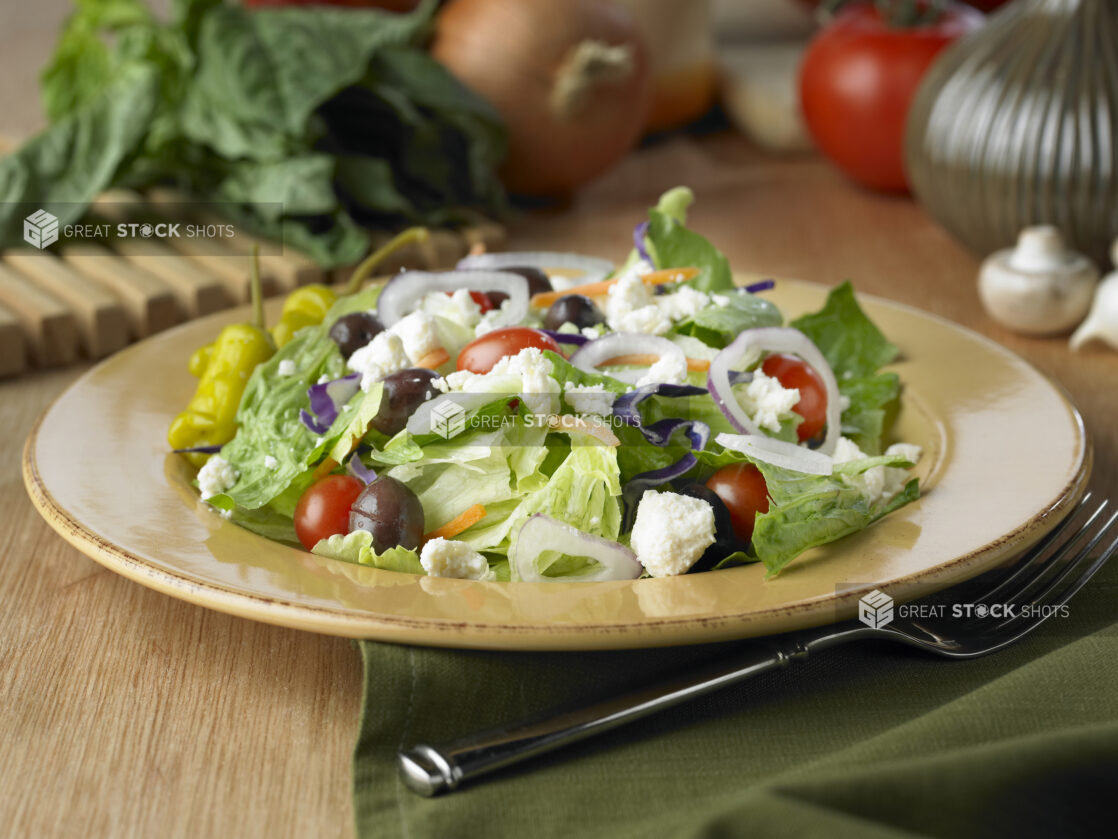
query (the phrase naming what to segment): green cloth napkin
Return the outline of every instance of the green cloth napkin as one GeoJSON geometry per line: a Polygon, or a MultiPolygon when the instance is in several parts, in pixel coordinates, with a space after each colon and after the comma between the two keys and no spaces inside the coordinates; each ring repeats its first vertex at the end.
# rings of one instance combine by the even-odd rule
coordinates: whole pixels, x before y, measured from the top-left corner
{"type": "Polygon", "coordinates": [[[604,837],[957,837],[1104,836],[1118,833],[1118,561],[1113,561],[1072,601],[1068,618],[1057,617],[1015,647],[975,661],[953,663],[885,642],[846,646],[819,654],[807,661],[487,778],[446,796],[427,800],[408,791],[396,777],[396,750],[418,741],[437,743],[570,700],[608,696],[656,678],[658,674],[725,652],[724,646],[599,653],[491,653],[419,648],[362,641],[366,691],[353,771],[357,834],[364,839],[391,837],[604,837]]]}

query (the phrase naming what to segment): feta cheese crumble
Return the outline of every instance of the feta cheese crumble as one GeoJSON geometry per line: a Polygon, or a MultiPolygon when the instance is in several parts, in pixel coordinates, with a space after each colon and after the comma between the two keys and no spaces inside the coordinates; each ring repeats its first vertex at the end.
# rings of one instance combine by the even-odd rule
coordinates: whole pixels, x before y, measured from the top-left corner
{"type": "Polygon", "coordinates": [[[666,294],[656,296],[655,301],[658,307],[673,321],[681,321],[692,317],[699,311],[710,305],[711,299],[708,295],[689,286],[683,285],[676,291],[666,294]]]}
{"type": "Polygon", "coordinates": [[[649,384],[685,384],[687,380],[687,364],[685,359],[674,355],[664,355],[649,367],[647,371],[636,383],[639,388],[649,384]]]}
{"type": "Polygon", "coordinates": [[[290,359],[282,359],[279,363],[277,371],[279,376],[291,376],[296,374],[297,370],[295,362],[290,359]]]}
{"type": "Polygon", "coordinates": [[[279,466],[279,461],[272,455],[269,454],[264,456],[263,463],[264,467],[269,470],[276,470],[279,466]]]}
{"type": "Polygon", "coordinates": [[[739,403],[758,428],[779,433],[781,419],[790,417],[794,406],[799,402],[800,396],[799,389],[785,389],[776,377],[770,377],[759,369],[754,371],[752,381],[743,389],[739,388],[735,390],[739,403]]]}
{"type": "Polygon", "coordinates": [[[491,575],[488,564],[484,556],[474,550],[466,542],[449,540],[439,537],[426,542],[420,555],[420,562],[429,576],[480,580],[489,579],[491,575]]]}
{"type": "Polygon", "coordinates": [[[612,411],[612,405],[616,398],[616,394],[591,385],[576,385],[568,380],[564,387],[564,399],[576,413],[606,416],[610,415],[612,411]]]}
{"type": "Polygon", "coordinates": [[[480,320],[474,328],[475,337],[479,337],[497,328],[501,322],[508,322],[508,313],[512,304],[511,299],[505,299],[498,308],[495,308],[481,315],[480,320]]]}
{"type": "Polygon", "coordinates": [[[214,496],[225,492],[234,486],[239,476],[238,471],[227,461],[219,455],[215,454],[203,465],[198,474],[198,480],[201,498],[204,502],[214,496]]]}
{"type": "Polygon", "coordinates": [[[630,543],[640,562],[653,577],[660,577],[680,575],[687,572],[715,540],[714,512],[710,504],[702,499],[671,493],[646,490],[639,503],[630,543]]]}
{"type": "Polygon", "coordinates": [[[622,273],[608,291],[605,312],[608,324],[613,331],[662,335],[669,331],[672,325],[671,320],[656,304],[654,292],[642,282],[641,276],[652,271],[653,267],[647,261],[639,260],[622,273]]]}
{"type": "Polygon", "coordinates": [[[417,362],[433,352],[441,348],[441,344],[435,319],[428,313],[417,310],[404,317],[392,326],[388,331],[399,337],[403,344],[404,351],[411,362],[417,362]]]}
{"type": "MultiPolygon", "coordinates": [[[[887,502],[900,493],[911,476],[909,469],[897,467],[875,466],[858,475],[845,475],[844,480],[850,485],[860,490],[870,503],[887,502]]],[[[840,437],[832,458],[836,464],[860,460],[869,457],[850,438],[840,437]]],[[[884,454],[901,456],[911,463],[919,462],[923,450],[918,445],[906,443],[895,443],[886,449],[884,454]]]]}
{"type": "MultiPolygon", "coordinates": [[[[613,331],[659,335],[663,335],[671,329],[673,323],[691,318],[701,310],[711,305],[713,297],[688,285],[681,285],[677,290],[662,294],[656,294],[655,289],[643,283],[642,276],[653,271],[653,266],[646,261],[640,260],[623,272],[609,289],[605,312],[608,324],[613,331]]],[[[723,303],[729,303],[728,298],[722,297],[723,303]]]]}
{"type": "Polygon", "coordinates": [[[488,393],[518,393],[523,399],[528,410],[535,414],[546,415],[554,413],[557,406],[556,396],[561,393],[561,387],[553,376],[554,366],[537,347],[527,347],[514,356],[507,356],[499,360],[488,373],[478,374],[465,370],[452,372],[442,380],[435,380],[435,387],[443,392],[488,393]]]}
{"type": "Polygon", "coordinates": [[[450,294],[439,292],[433,292],[425,296],[420,308],[428,314],[444,318],[469,329],[476,327],[481,320],[482,314],[480,306],[475,302],[468,289],[459,289],[450,294]]]}
{"type": "Polygon", "coordinates": [[[374,383],[386,376],[409,367],[411,363],[400,336],[392,332],[381,332],[375,336],[370,343],[354,352],[347,361],[347,368],[362,375],[361,390],[367,392],[374,383]]]}

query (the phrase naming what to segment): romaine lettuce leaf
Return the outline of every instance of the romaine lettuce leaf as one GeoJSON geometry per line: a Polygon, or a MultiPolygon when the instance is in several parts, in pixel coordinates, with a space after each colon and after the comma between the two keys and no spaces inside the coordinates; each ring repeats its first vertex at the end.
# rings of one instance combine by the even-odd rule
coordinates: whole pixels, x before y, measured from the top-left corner
{"type": "Polygon", "coordinates": [[[782,326],[783,316],[779,309],[770,301],[744,291],[738,291],[727,294],[728,302],[724,305],[713,305],[699,311],[692,317],[677,324],[673,331],[681,335],[691,336],[712,347],[723,348],[733,341],[742,331],[753,328],[782,326]]]}
{"type": "Polygon", "coordinates": [[[863,529],[881,517],[919,498],[917,479],[910,479],[900,492],[885,500],[869,500],[856,478],[874,467],[909,467],[913,465],[901,455],[882,455],[834,464],[834,474],[827,476],[808,475],[774,466],[728,449],[720,451],[709,450],[695,453],[701,464],[695,475],[704,480],[716,470],[733,463],[750,462],[758,467],[765,479],[770,500],[769,512],[757,516],[752,542],[748,552],[738,552],[721,561],[719,568],[760,560],[766,566],[768,578],[775,576],[790,562],[810,548],[831,542],[863,529]]]}
{"type": "Polygon", "coordinates": [[[493,431],[473,431],[450,440],[440,440],[422,446],[422,458],[390,468],[385,474],[404,482],[417,496],[424,510],[426,531],[432,530],[451,520],[473,505],[480,504],[486,507],[487,515],[478,525],[492,524],[500,503],[513,500],[518,502],[523,496],[546,485],[548,477],[539,470],[549,451],[543,442],[547,434],[546,428],[513,422],[508,427],[493,431]]]}
{"type": "Polygon", "coordinates": [[[879,368],[895,360],[899,352],[897,347],[888,341],[857,303],[852,286],[848,280],[831,291],[824,306],[819,312],[799,317],[790,325],[806,334],[821,351],[834,371],[841,394],[850,400],[850,406],[842,413],[843,433],[855,441],[862,450],[871,453],[880,452],[887,416],[896,405],[900,390],[899,378],[893,373],[878,374],[879,368]]]}
{"type": "Polygon", "coordinates": [[[514,506],[507,504],[495,509],[486,508],[489,515],[475,526],[456,537],[470,544],[476,550],[505,554],[518,529],[532,514],[543,513],[565,522],[585,532],[611,539],[617,539],[620,531],[621,517],[620,496],[621,490],[616,448],[594,443],[584,443],[573,437],[570,452],[544,485],[524,497],[514,506]]]}
{"type": "Polygon", "coordinates": [[[346,534],[338,534],[318,542],[312,550],[314,554],[328,558],[394,571],[424,575],[425,571],[420,563],[417,551],[400,547],[391,548],[378,555],[372,550],[372,534],[363,530],[357,530],[346,534]]]}
{"type": "Polygon", "coordinates": [[[728,261],[724,255],[703,236],[683,226],[678,220],[659,210],[650,210],[647,238],[651,246],[650,254],[655,260],[656,267],[696,267],[700,274],[686,282],[698,290],[708,292],[723,292],[733,290],[734,285],[728,261]]]}

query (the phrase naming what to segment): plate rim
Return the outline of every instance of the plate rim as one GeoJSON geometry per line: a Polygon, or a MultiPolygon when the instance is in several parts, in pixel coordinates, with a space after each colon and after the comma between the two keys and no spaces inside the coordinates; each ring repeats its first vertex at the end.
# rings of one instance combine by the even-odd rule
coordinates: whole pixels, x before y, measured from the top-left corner
{"type": "MultiPolygon", "coordinates": [[[[63,398],[117,355],[113,355],[86,370],[38,415],[24,444],[21,462],[25,487],[35,509],[66,542],[106,568],[148,588],[204,608],[273,625],[340,637],[365,638],[437,647],[506,650],[578,650],[639,648],[719,642],[758,636],[746,630],[753,624],[789,623],[788,630],[828,624],[840,618],[816,612],[813,620],[800,620],[800,612],[811,616],[821,600],[834,604],[835,615],[854,613],[858,599],[874,587],[872,583],[853,585],[843,591],[737,614],[658,616],[641,623],[637,633],[611,623],[535,624],[475,623],[448,618],[358,613],[347,607],[337,611],[317,604],[295,603],[250,590],[231,588],[214,580],[200,580],[170,567],[156,565],[84,526],[46,487],[34,456],[43,423],[63,398]]],[[[858,298],[902,310],[960,332],[1024,366],[1046,383],[1059,398],[1073,420],[1078,447],[1071,477],[1045,507],[1002,535],[971,551],[887,581],[891,596],[899,603],[911,598],[916,585],[921,595],[962,582],[1029,548],[1064,518],[1085,493],[1093,464],[1093,447],[1081,414],[1062,385],[1018,355],[987,336],[931,312],[875,295],[859,293],[858,298]]],[[[194,327],[207,319],[194,319],[151,338],[194,327]]],[[[783,281],[820,290],[832,287],[799,279],[783,281]]],[[[235,307],[210,317],[226,317],[245,307],[235,307]]],[[[147,342],[142,340],[123,351],[132,353],[147,342]]]]}

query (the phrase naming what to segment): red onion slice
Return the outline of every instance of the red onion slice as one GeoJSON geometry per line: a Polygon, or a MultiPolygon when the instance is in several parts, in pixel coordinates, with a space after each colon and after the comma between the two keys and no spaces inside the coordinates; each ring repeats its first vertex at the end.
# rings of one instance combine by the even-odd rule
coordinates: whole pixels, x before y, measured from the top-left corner
{"type": "Polygon", "coordinates": [[[725,448],[745,454],[753,458],[778,467],[807,474],[828,476],[833,473],[833,458],[829,455],[795,444],[755,434],[739,435],[720,433],[714,440],[725,448]]]}
{"type": "Polygon", "coordinates": [[[708,387],[716,403],[732,425],[744,434],[763,435],[738,402],[731,388],[731,376],[733,369],[747,357],[751,350],[795,354],[816,370],[824,381],[827,401],[825,438],[817,451],[827,455],[833,454],[841,432],[841,411],[840,396],[833,371],[821,352],[801,331],[791,328],[763,327],[744,331],[712,360],[708,376],[708,387]]]}
{"type": "Polygon", "coordinates": [[[564,522],[543,514],[533,514],[521,528],[508,558],[516,579],[525,582],[592,582],[637,579],[643,572],[643,568],[632,551],[616,542],[583,532],[564,522]],[[582,575],[566,577],[547,577],[536,567],[536,559],[545,551],[556,551],[570,556],[590,558],[598,562],[598,567],[582,575]]]}
{"type": "Polygon", "coordinates": [[[528,281],[520,275],[497,271],[462,271],[441,272],[408,271],[401,272],[388,281],[377,300],[377,316],[385,328],[389,328],[416,308],[417,303],[428,294],[436,292],[452,292],[462,289],[484,292],[500,292],[508,296],[493,324],[496,327],[518,324],[529,311],[528,281]]]}
{"type": "MultiPolygon", "coordinates": [[[[679,346],[666,338],[637,333],[618,333],[609,334],[589,342],[576,351],[568,360],[576,367],[584,372],[597,373],[599,365],[610,359],[627,355],[654,355],[660,358],[667,356],[675,356],[686,366],[686,356],[679,346]]],[[[645,374],[643,368],[609,373],[613,378],[633,384],[645,374]]]]}
{"type": "Polygon", "coordinates": [[[614,264],[609,260],[572,253],[556,252],[503,252],[470,255],[462,259],[456,266],[462,269],[482,269],[497,270],[514,267],[533,267],[544,271],[548,269],[575,270],[583,273],[573,284],[595,283],[604,279],[614,270],[614,264]]]}

